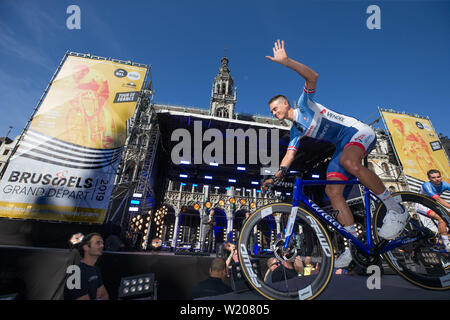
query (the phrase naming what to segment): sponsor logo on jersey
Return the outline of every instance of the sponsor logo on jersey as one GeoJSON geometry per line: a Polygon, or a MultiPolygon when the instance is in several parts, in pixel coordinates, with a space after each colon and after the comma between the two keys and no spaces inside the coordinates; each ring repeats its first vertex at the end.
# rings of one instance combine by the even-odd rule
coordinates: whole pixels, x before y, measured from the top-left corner
{"type": "Polygon", "coordinates": [[[327,117],[340,122],[344,122],[344,117],[333,113],[333,112],[328,111],[326,114],[327,117]]]}

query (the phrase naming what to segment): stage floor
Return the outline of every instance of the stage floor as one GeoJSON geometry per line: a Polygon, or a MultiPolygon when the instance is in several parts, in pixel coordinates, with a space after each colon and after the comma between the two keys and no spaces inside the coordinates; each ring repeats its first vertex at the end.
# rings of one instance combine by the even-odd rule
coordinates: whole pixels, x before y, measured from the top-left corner
{"type": "MultiPolygon", "coordinates": [[[[326,289],[315,300],[450,300],[450,290],[444,291],[434,291],[421,288],[410,283],[399,276],[395,275],[382,275],[379,289],[369,290],[367,286],[367,277],[355,275],[333,275],[326,289]]],[[[231,293],[219,296],[202,298],[197,300],[267,300],[255,290],[250,290],[242,293],[231,293]]]]}
{"type": "MultiPolygon", "coordinates": [[[[216,255],[205,256],[195,255],[176,255],[171,252],[158,251],[154,252],[111,252],[106,251],[97,263],[101,271],[104,283],[112,299],[116,299],[121,277],[151,273],[155,273],[155,278],[158,283],[158,300],[188,300],[192,286],[208,277],[208,272],[211,261],[216,255]]],[[[0,272],[11,271],[23,282],[24,298],[31,300],[61,300],[67,267],[76,262],[74,252],[68,249],[58,249],[10,246],[0,246],[0,272]]],[[[328,287],[316,300],[450,300],[450,291],[433,291],[414,286],[399,276],[390,274],[386,274],[381,277],[380,289],[369,290],[367,286],[367,277],[354,275],[333,275],[328,287]]],[[[260,294],[253,290],[248,290],[241,293],[232,293],[225,295],[204,298],[199,300],[265,300],[260,294]]]]}

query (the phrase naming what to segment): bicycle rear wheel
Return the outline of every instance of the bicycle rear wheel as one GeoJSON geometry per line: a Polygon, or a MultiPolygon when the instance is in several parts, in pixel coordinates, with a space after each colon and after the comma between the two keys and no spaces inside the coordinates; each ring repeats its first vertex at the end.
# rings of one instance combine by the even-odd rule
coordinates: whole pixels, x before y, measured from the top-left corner
{"type": "Polygon", "coordinates": [[[288,219],[292,209],[292,204],[276,203],[261,208],[255,211],[248,219],[241,230],[238,246],[238,253],[243,273],[251,286],[268,299],[299,300],[314,299],[325,289],[333,273],[334,259],[332,243],[326,231],[319,221],[309,212],[302,208],[298,208],[291,238],[289,249],[284,251],[284,233],[287,228],[288,219]],[[305,247],[300,238],[302,229],[304,234],[314,249],[306,251],[314,269],[305,268],[306,272],[299,276],[298,271],[298,256],[305,262],[306,256],[301,254],[305,247]],[[278,262],[282,263],[272,272],[268,265],[268,260],[271,268],[278,262]]]}
{"type": "MultiPolygon", "coordinates": [[[[436,290],[448,290],[450,287],[450,264],[449,255],[445,250],[445,248],[439,240],[440,237],[437,231],[437,222],[427,217],[422,207],[424,207],[437,213],[444,221],[447,225],[447,231],[450,224],[450,218],[446,210],[433,200],[423,195],[405,191],[394,193],[393,197],[403,205],[404,205],[411,217],[409,222],[398,238],[403,238],[405,245],[383,254],[384,257],[391,267],[401,276],[410,282],[425,289],[436,290]],[[407,240],[418,236],[418,240],[412,242],[407,240]]],[[[375,210],[374,219],[374,236],[377,241],[381,240],[378,234],[378,230],[382,226],[386,211],[384,204],[380,203],[375,210]]]]}

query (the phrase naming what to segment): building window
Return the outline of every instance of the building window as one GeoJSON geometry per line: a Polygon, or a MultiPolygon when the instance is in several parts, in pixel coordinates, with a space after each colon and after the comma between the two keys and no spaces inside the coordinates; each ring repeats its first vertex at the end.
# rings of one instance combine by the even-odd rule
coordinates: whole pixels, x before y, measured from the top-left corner
{"type": "Polygon", "coordinates": [[[216,113],[216,116],[224,118],[228,118],[229,117],[228,112],[225,108],[219,108],[216,113]]]}

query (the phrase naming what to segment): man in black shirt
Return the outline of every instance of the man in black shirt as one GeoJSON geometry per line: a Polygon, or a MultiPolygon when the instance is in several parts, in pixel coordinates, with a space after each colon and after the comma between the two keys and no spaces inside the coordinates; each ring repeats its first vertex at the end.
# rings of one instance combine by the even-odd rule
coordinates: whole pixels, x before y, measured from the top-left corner
{"type": "Polygon", "coordinates": [[[95,265],[98,259],[102,254],[104,245],[102,237],[98,233],[93,233],[81,238],[81,242],[76,245],[82,257],[80,264],[78,265],[79,269],[79,286],[75,285],[70,285],[67,280],[66,283],[64,293],[65,300],[109,300],[109,295],[105,287],[104,287],[100,272],[95,265]]]}
{"type": "Polygon", "coordinates": [[[232,292],[231,288],[223,282],[227,272],[226,267],[225,260],[222,258],[216,258],[212,261],[209,273],[209,277],[205,280],[199,283],[192,288],[191,294],[191,298],[194,299],[204,297],[220,295],[232,292]]]}

